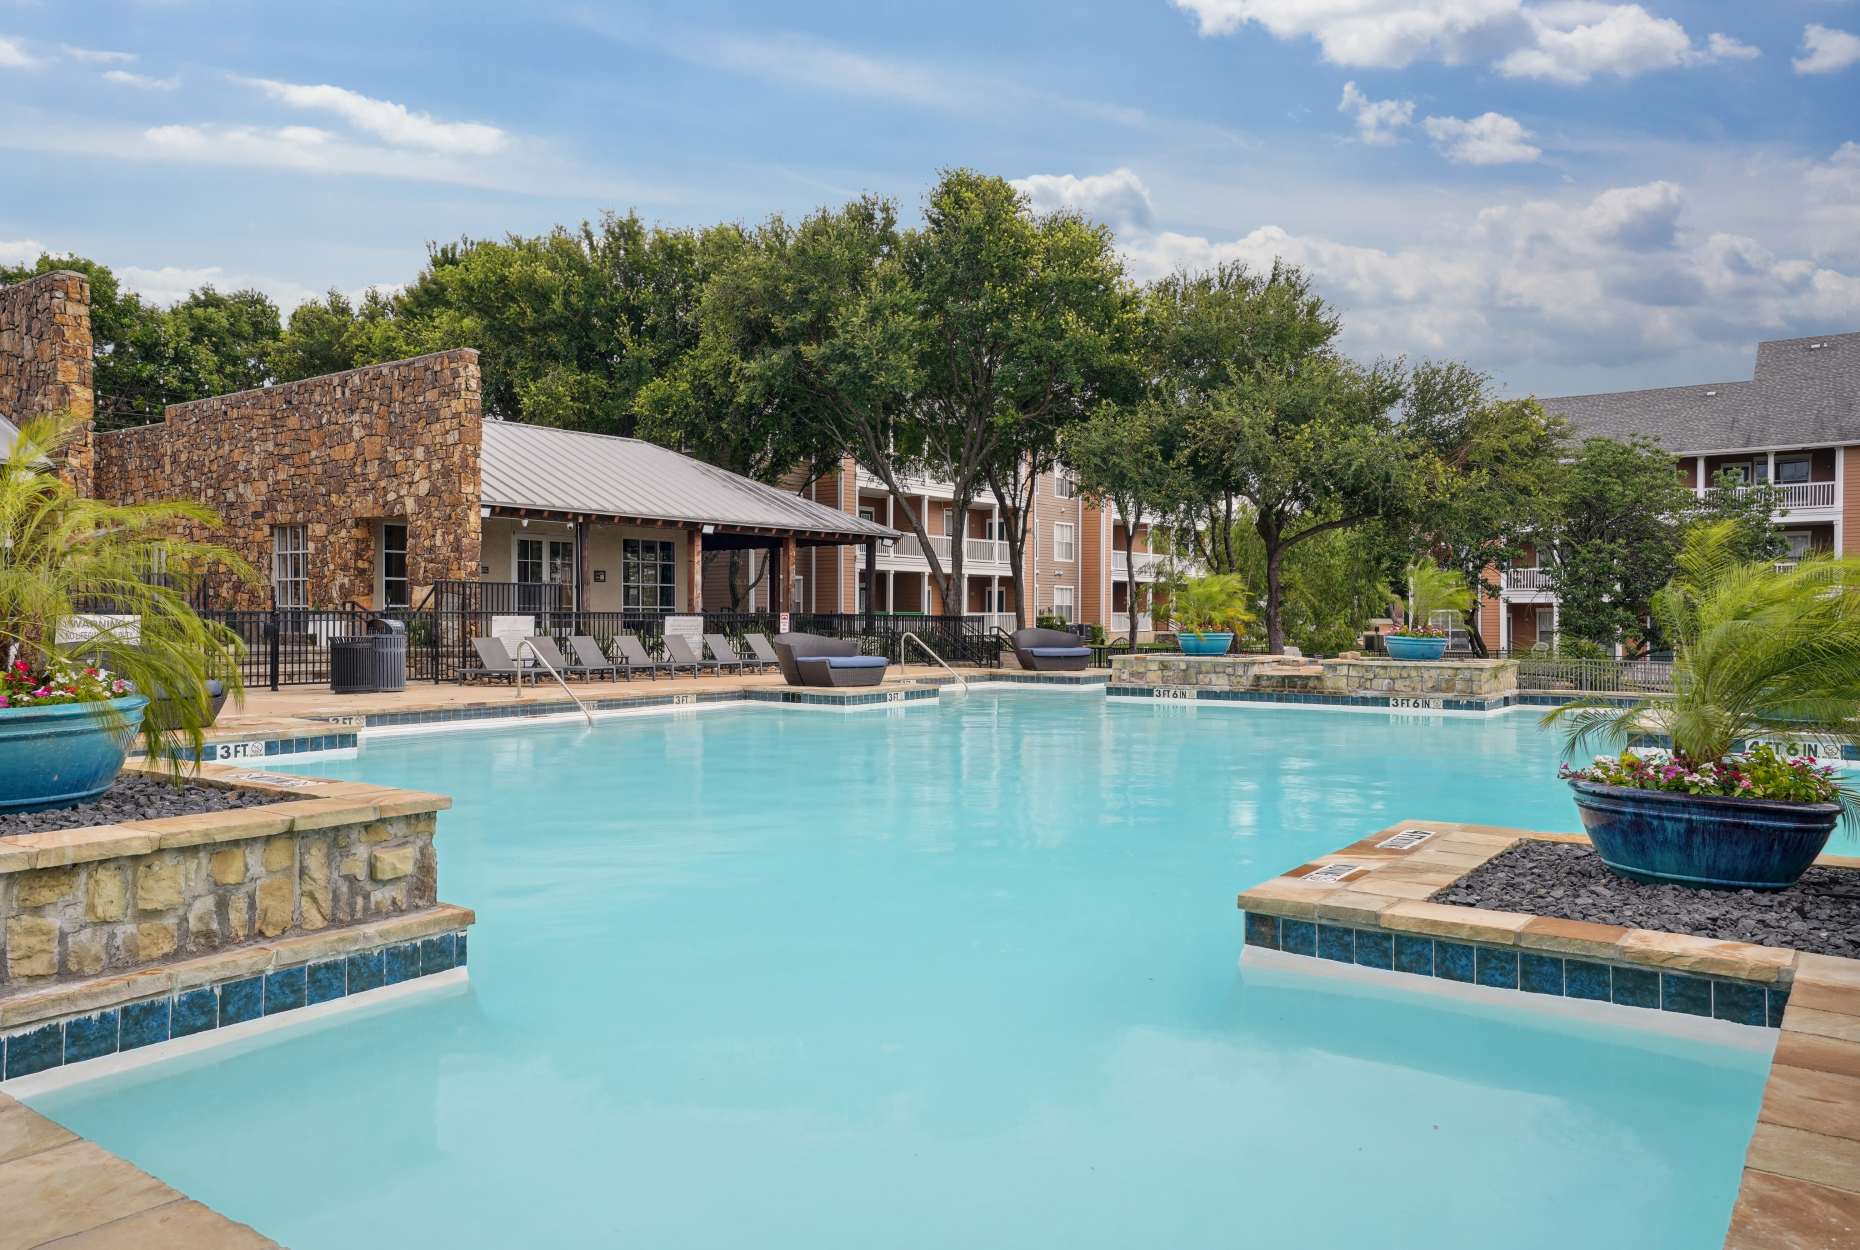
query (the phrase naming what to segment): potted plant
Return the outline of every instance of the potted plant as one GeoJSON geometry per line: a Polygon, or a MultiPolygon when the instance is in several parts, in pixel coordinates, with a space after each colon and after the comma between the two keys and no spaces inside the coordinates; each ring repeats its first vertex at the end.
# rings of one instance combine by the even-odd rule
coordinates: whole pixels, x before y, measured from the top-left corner
{"type": "Polygon", "coordinates": [[[25,811],[80,802],[102,793],[113,782],[139,729],[150,757],[168,760],[177,774],[185,759],[196,757],[212,713],[211,681],[237,691],[240,642],[229,630],[201,619],[186,600],[195,579],[183,571],[220,563],[243,573],[245,568],[226,551],[177,536],[179,523],[211,524],[213,515],[192,504],[117,505],[81,497],[52,469],[59,450],[76,427],[69,419],[42,419],[22,427],[11,449],[0,450],[0,603],[0,811],[25,811]],[[159,697],[159,714],[149,714],[149,696],[159,697]]]}
{"type": "Polygon", "coordinates": [[[1231,648],[1235,633],[1253,620],[1245,584],[1238,574],[1211,574],[1172,586],[1170,596],[1170,614],[1181,653],[1189,655],[1222,655],[1231,648]]]}
{"type": "Polygon", "coordinates": [[[1860,719],[1860,559],[1806,559],[1790,571],[1736,559],[1734,522],[1693,526],[1678,558],[1676,576],[1652,601],[1655,618],[1674,651],[1671,693],[1646,695],[1624,706],[1593,697],[1553,710],[1543,723],[1565,722],[1572,754],[1597,736],[1628,745],[1638,737],[1661,734],[1671,745],[1664,754],[1624,749],[1618,756],[1597,756],[1585,767],[1564,769],[1586,830],[1603,862],[1629,879],[1721,888],[1780,889],[1794,883],[1824,847],[1838,819],[1855,815],[1855,798],[1815,756],[1816,748],[1773,744],[1818,743],[1838,747],[1855,741],[1860,719]]]}
{"type": "Polygon", "coordinates": [[[1438,660],[1444,655],[1448,641],[1448,633],[1425,625],[1435,613],[1446,611],[1462,614],[1472,606],[1472,592],[1457,572],[1439,567],[1429,560],[1419,559],[1410,564],[1405,571],[1407,590],[1402,624],[1386,635],[1384,640],[1389,657],[1396,660],[1438,660]]]}

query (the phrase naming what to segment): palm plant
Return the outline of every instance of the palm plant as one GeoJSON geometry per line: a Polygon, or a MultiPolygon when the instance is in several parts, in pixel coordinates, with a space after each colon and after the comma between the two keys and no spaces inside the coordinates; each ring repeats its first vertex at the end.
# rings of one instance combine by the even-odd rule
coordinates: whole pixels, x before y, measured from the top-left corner
{"type": "Polygon", "coordinates": [[[1812,558],[1785,572],[1764,561],[1739,560],[1735,521],[1696,524],[1688,533],[1672,579],[1652,600],[1657,622],[1674,647],[1671,694],[1650,694],[1625,706],[1587,698],[1553,710],[1542,723],[1564,723],[1569,752],[1583,751],[1593,738],[1624,743],[1652,729],[1670,738],[1674,762],[1692,771],[1727,759],[1740,742],[1777,737],[1851,743],[1860,735],[1860,559],[1812,558]]]}
{"type": "Polygon", "coordinates": [[[1472,607],[1473,593],[1457,571],[1438,566],[1430,560],[1422,558],[1411,563],[1405,570],[1407,593],[1403,628],[1394,632],[1399,634],[1427,632],[1426,622],[1437,612],[1449,611],[1462,615],[1472,607]]]}
{"type": "MultiPolygon", "coordinates": [[[[77,427],[68,416],[27,422],[0,464],[0,657],[9,668],[22,663],[34,672],[93,667],[108,670],[154,700],[142,723],[145,748],[152,758],[168,760],[178,776],[184,743],[197,755],[212,714],[207,682],[217,678],[230,692],[240,689],[237,659],[244,644],[227,628],[204,620],[189,605],[187,594],[205,568],[217,565],[249,577],[251,571],[226,549],[182,537],[181,525],[210,526],[218,520],[209,510],[188,502],[122,505],[82,497],[53,471],[53,460],[77,427]],[[70,628],[89,612],[92,629],[70,628]]],[[[97,701],[98,716],[116,715],[108,701],[97,701]]]]}
{"type": "Polygon", "coordinates": [[[1246,583],[1237,573],[1208,575],[1171,584],[1169,591],[1169,609],[1172,624],[1180,631],[1191,633],[1198,638],[1209,632],[1240,632],[1256,618],[1250,609],[1246,583]]]}

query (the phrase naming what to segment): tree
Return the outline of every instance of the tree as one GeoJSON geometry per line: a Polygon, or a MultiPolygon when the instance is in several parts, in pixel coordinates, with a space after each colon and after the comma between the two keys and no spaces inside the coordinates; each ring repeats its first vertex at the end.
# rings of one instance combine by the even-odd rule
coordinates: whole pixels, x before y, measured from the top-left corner
{"type": "MultiPolygon", "coordinates": [[[[1410,548],[1405,535],[1397,536],[1378,521],[1352,527],[1327,530],[1293,547],[1284,557],[1281,568],[1282,591],[1281,612],[1284,641],[1308,654],[1333,654],[1359,645],[1367,620],[1388,614],[1391,582],[1398,574],[1410,548]]],[[[1263,586],[1266,563],[1264,547],[1252,523],[1250,509],[1243,503],[1230,540],[1237,567],[1250,586],[1263,586]]],[[[1264,646],[1263,634],[1255,643],[1264,646]]]]}
{"type": "Polygon", "coordinates": [[[1284,562],[1289,551],[1325,533],[1395,516],[1414,502],[1417,443],[1404,437],[1390,411],[1403,389],[1395,369],[1382,365],[1361,369],[1332,349],[1339,323],[1298,268],[1277,264],[1264,276],[1234,262],[1200,274],[1177,274],[1151,288],[1152,315],[1163,321],[1163,390],[1187,431],[1183,461],[1195,500],[1184,523],[1210,570],[1236,570],[1234,523],[1247,514],[1264,550],[1265,624],[1268,651],[1284,649],[1284,562]]]}
{"type": "Polygon", "coordinates": [[[1487,377],[1457,362],[1428,362],[1411,370],[1402,407],[1401,428],[1430,450],[1434,466],[1424,505],[1414,513],[1413,548],[1427,551],[1443,565],[1457,571],[1475,597],[1462,614],[1475,655],[1485,656],[1489,645],[1480,628],[1479,599],[1498,599],[1503,587],[1491,574],[1520,558],[1553,527],[1565,428],[1561,421],[1547,417],[1534,399],[1501,400],[1491,396],[1487,377]]]}
{"type": "Polygon", "coordinates": [[[186,344],[187,368],[183,386],[197,396],[224,394],[260,387],[272,380],[271,360],[281,336],[280,311],[268,296],[252,288],[223,293],[206,284],[167,310],[166,317],[175,327],[177,339],[186,344]]]}
{"type": "Polygon", "coordinates": [[[1168,514],[1177,504],[1181,488],[1174,467],[1179,428],[1154,399],[1148,397],[1132,405],[1101,404],[1088,420],[1064,431],[1061,454],[1086,496],[1111,507],[1126,536],[1126,570],[1133,639],[1135,618],[1144,602],[1134,543],[1136,534],[1145,524],[1168,514]]]}
{"type": "Polygon", "coordinates": [[[294,309],[272,355],[272,369],[278,381],[293,381],[420,354],[425,350],[439,350],[439,344],[417,338],[417,327],[399,317],[395,298],[371,286],[355,304],[344,293],[331,289],[322,301],[309,301],[294,309]]]}
{"type": "Polygon", "coordinates": [[[1774,521],[1785,514],[1781,490],[1771,485],[1746,489],[1738,475],[1722,470],[1690,512],[1689,528],[1721,522],[1730,523],[1728,545],[1735,558],[1744,562],[1774,562],[1789,554],[1789,545],[1774,521]]]}
{"type": "Polygon", "coordinates": [[[1685,515],[1694,498],[1679,480],[1671,455],[1644,438],[1625,442],[1603,438],[1586,439],[1564,473],[1554,504],[1556,517],[1548,576],[1559,601],[1559,630],[1608,649],[1631,638],[1648,644],[1655,640],[1649,609],[1653,595],[1667,580],[1680,545],[1685,515]]]}

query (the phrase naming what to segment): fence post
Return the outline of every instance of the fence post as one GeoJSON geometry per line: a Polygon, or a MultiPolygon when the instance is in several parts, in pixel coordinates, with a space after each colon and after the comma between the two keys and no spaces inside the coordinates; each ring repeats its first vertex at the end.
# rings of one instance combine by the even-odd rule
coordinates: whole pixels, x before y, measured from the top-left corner
{"type": "Polygon", "coordinates": [[[267,622],[268,672],[270,690],[277,691],[280,687],[280,640],[281,624],[279,611],[274,607],[267,622]]]}

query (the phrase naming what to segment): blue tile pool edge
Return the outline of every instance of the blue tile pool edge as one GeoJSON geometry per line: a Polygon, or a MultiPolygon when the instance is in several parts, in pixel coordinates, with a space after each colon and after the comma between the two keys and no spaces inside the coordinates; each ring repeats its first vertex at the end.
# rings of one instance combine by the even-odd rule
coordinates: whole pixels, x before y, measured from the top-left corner
{"type": "Polygon", "coordinates": [[[467,967],[467,930],[461,929],[240,977],[231,978],[21,1028],[0,1036],[0,1083],[125,1053],[147,1046],[245,1024],[467,967]]]}
{"type": "Polygon", "coordinates": [[[1765,1029],[1779,1029],[1790,987],[1589,959],[1553,952],[1459,941],[1375,927],[1289,919],[1258,911],[1243,911],[1244,945],[1288,954],[1468,985],[1688,1015],[1765,1029]]]}

